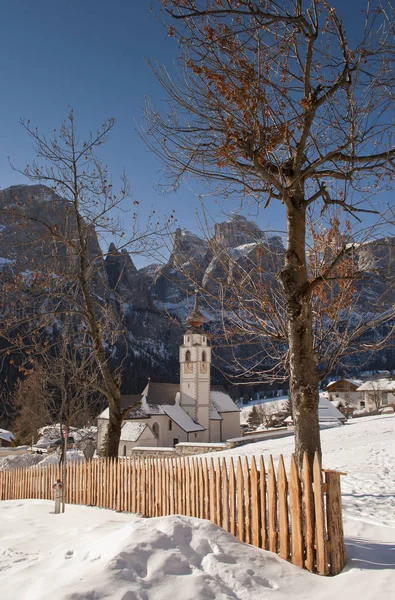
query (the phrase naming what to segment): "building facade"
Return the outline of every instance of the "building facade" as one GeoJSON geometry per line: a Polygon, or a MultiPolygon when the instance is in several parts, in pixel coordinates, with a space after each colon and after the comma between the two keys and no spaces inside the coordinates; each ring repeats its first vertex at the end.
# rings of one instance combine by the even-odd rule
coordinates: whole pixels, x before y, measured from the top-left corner
{"type": "MultiPolygon", "coordinates": [[[[180,372],[180,380],[178,384],[148,382],[140,396],[121,396],[121,411],[131,407],[122,427],[119,455],[128,456],[134,448],[172,448],[181,442],[208,443],[221,442],[241,436],[240,423],[240,410],[231,398],[221,386],[211,386],[211,350],[207,334],[202,328],[205,319],[198,308],[196,298],[195,305],[187,320],[189,328],[185,333],[179,350],[180,372]],[[133,410],[133,405],[139,404],[138,408],[133,410]]],[[[97,446],[99,453],[104,446],[108,423],[108,407],[98,418],[98,435],[97,446]]]]}

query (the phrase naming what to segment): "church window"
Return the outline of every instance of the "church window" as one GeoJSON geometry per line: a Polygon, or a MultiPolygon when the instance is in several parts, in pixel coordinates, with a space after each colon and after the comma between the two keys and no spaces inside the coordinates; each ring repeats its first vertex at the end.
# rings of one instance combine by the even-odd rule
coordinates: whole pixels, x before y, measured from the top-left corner
{"type": "Polygon", "coordinates": [[[205,344],[206,340],[206,336],[203,336],[203,341],[205,344]]]}
{"type": "Polygon", "coordinates": [[[156,421],[152,426],[152,430],[154,434],[158,439],[159,437],[159,433],[160,433],[159,429],[159,425],[156,421]]]}
{"type": "Polygon", "coordinates": [[[172,429],[172,421],[173,420],[169,419],[168,428],[170,432],[172,429]]]}
{"type": "Polygon", "coordinates": [[[189,350],[186,353],[185,358],[186,362],[189,362],[191,359],[191,354],[189,350]]]}
{"type": "Polygon", "coordinates": [[[179,439],[178,438],[174,438],[173,441],[173,446],[175,446],[179,443],[179,439]]]}
{"type": "Polygon", "coordinates": [[[124,445],[123,448],[123,456],[126,457],[127,451],[126,445],[124,445]]]}
{"type": "Polygon", "coordinates": [[[206,353],[207,352],[203,351],[202,356],[202,361],[205,362],[206,362],[206,353]]]}
{"type": "Polygon", "coordinates": [[[188,342],[190,342],[190,336],[188,336],[187,339],[188,342]]]}

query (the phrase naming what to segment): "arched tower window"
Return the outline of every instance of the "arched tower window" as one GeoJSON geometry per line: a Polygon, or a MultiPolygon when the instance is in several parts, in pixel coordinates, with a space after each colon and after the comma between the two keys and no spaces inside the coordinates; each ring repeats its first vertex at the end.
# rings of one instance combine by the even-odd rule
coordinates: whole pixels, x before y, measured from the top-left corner
{"type": "Polygon", "coordinates": [[[206,362],[206,353],[204,350],[202,353],[202,362],[206,362]]]}
{"type": "Polygon", "coordinates": [[[158,439],[159,437],[159,433],[160,433],[159,429],[159,425],[156,421],[152,426],[152,430],[154,434],[158,439]]]}
{"type": "Polygon", "coordinates": [[[123,456],[126,457],[127,451],[126,445],[124,445],[123,448],[123,456]]]}
{"type": "Polygon", "coordinates": [[[190,362],[191,358],[191,352],[188,350],[185,355],[185,358],[186,362],[190,362]]]}

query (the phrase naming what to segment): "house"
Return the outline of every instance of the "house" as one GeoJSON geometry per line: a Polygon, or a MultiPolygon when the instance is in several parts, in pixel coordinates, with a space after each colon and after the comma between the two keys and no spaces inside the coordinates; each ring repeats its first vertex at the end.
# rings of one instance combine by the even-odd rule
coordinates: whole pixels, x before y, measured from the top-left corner
{"type": "Polygon", "coordinates": [[[372,379],[363,383],[363,384],[359,386],[357,391],[362,395],[359,403],[359,409],[361,410],[374,411],[389,404],[395,404],[395,380],[384,378],[382,379],[372,379]]]}
{"type": "Polygon", "coordinates": [[[13,433],[9,431],[4,429],[0,429],[0,447],[9,447],[13,444],[15,437],[13,433]]]}
{"type": "MultiPolygon", "coordinates": [[[[346,420],[346,417],[324,396],[320,394],[319,398],[318,415],[320,423],[342,422],[343,424],[346,420]]],[[[258,404],[258,406],[263,406],[271,414],[284,416],[286,406],[288,402],[288,398],[283,397],[258,404]]],[[[284,419],[284,424],[292,424],[292,415],[284,419]]]]}
{"type": "MultiPolygon", "coordinates": [[[[196,298],[195,305],[187,320],[189,328],[185,333],[179,350],[180,370],[180,383],[156,383],[149,381],[140,395],[121,396],[121,410],[125,411],[131,407],[124,420],[121,432],[119,455],[128,456],[132,449],[138,447],[172,448],[180,442],[214,443],[241,436],[240,423],[240,410],[231,398],[221,386],[212,386],[210,381],[211,369],[211,349],[207,335],[202,328],[204,317],[198,307],[196,298]]],[[[108,425],[109,412],[107,407],[98,417],[98,429],[97,446],[99,452],[103,446],[108,425]]]]}
{"type": "Polygon", "coordinates": [[[360,405],[361,395],[358,389],[362,382],[362,380],[356,379],[347,379],[343,378],[329,383],[325,389],[328,394],[328,398],[333,404],[337,408],[346,414],[351,413],[356,409],[359,409],[360,405]]]}

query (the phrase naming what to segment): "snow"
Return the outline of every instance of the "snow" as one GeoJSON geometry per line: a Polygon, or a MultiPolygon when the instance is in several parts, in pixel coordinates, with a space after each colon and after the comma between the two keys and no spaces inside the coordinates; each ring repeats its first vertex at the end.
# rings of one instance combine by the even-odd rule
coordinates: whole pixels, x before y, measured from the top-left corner
{"type": "MultiPolygon", "coordinates": [[[[2,600],[144,600],[264,600],[269,598],[279,600],[377,600],[391,600],[395,587],[395,414],[356,419],[339,428],[322,431],[322,442],[325,467],[338,469],[349,474],[342,478],[345,535],[348,563],[341,575],[331,578],[315,576],[284,561],[275,555],[241,543],[212,523],[190,517],[176,516],[147,519],[134,515],[81,506],[67,505],[65,514],[53,515],[53,502],[38,500],[0,501],[1,540],[0,545],[0,587],[2,600]]],[[[293,438],[259,442],[242,447],[212,454],[216,457],[273,455],[276,462],[281,452],[288,463],[293,447],[293,438]]]]}
{"type": "Polygon", "coordinates": [[[175,405],[163,405],[162,407],[164,412],[180,427],[186,432],[191,432],[204,431],[204,427],[197,423],[184,411],[180,405],[176,403],[175,405]]]}
{"type": "MultiPolygon", "coordinates": [[[[240,420],[241,424],[246,424],[250,413],[254,405],[263,405],[268,412],[274,414],[286,410],[288,399],[287,395],[275,399],[267,400],[255,401],[251,404],[242,408],[241,413],[241,418],[240,420]]],[[[319,418],[320,422],[336,421],[345,419],[344,415],[340,412],[334,404],[330,402],[324,393],[320,393],[319,400],[319,418]]]]}
{"type": "MultiPolygon", "coordinates": [[[[20,454],[9,454],[5,456],[0,456],[0,470],[25,468],[27,467],[44,466],[48,464],[58,464],[61,455],[56,453],[48,454],[39,454],[31,451],[20,454]]],[[[67,461],[84,461],[84,456],[81,451],[71,450],[67,450],[67,461]]]]}
{"type": "Polygon", "coordinates": [[[15,438],[14,434],[11,432],[7,430],[3,429],[0,428],[0,439],[4,440],[8,442],[12,442],[15,438]]]}
{"type": "Polygon", "coordinates": [[[144,423],[127,421],[123,424],[121,432],[121,436],[120,441],[127,441],[134,442],[138,440],[144,430],[148,426],[144,423]]]}
{"type": "Polygon", "coordinates": [[[220,391],[210,390],[210,400],[215,409],[220,413],[229,412],[239,412],[240,409],[237,406],[228,394],[220,391]]]}
{"type": "Polygon", "coordinates": [[[376,380],[367,381],[360,386],[356,391],[395,391],[395,380],[385,379],[378,379],[376,380]]]}

